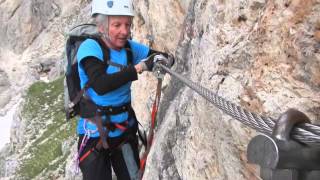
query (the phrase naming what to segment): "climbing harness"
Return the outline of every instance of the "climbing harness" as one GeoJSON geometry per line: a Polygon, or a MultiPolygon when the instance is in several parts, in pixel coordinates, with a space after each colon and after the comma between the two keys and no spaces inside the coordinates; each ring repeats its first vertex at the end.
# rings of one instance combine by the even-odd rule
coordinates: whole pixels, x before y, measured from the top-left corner
{"type": "Polygon", "coordinates": [[[90,159],[94,159],[101,149],[109,149],[111,153],[111,151],[115,149],[120,147],[128,141],[131,135],[129,124],[129,120],[135,119],[131,105],[131,101],[121,106],[115,107],[110,106],[106,107],[98,107],[95,118],[85,118],[83,125],[85,132],[79,148],[78,154],[76,154],[75,161],[76,168],[75,173],[76,175],[79,171],[79,165],[85,160],[90,162],[90,159]],[[123,134],[120,142],[116,144],[111,143],[111,147],[107,142],[107,136],[109,131],[113,131],[117,129],[121,130],[123,134]],[[121,123],[113,123],[108,119],[109,115],[118,114],[124,112],[128,112],[129,114],[128,120],[121,123]],[[100,136],[99,140],[95,146],[83,153],[83,151],[91,135],[98,132],[99,132],[100,136]],[[88,121],[97,125],[97,129],[93,130],[88,130],[87,125],[88,121]],[[107,121],[102,121],[102,115],[106,115],[107,121]]]}

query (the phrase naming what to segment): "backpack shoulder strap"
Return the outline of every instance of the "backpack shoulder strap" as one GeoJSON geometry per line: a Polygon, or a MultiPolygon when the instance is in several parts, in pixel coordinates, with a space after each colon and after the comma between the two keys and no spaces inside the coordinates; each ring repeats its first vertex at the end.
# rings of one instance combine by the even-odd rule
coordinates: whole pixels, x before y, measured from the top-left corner
{"type": "Polygon", "coordinates": [[[133,65],[133,54],[131,46],[128,40],[125,45],[125,49],[127,54],[127,64],[129,65],[133,65]]]}
{"type": "Polygon", "coordinates": [[[99,39],[95,39],[99,44],[102,50],[103,54],[103,61],[107,68],[108,65],[110,65],[120,68],[120,69],[124,68],[124,66],[120,64],[116,63],[110,61],[110,51],[109,49],[102,40],[100,37],[99,39]]]}
{"type": "MultiPolygon", "coordinates": [[[[106,66],[111,65],[117,67],[121,69],[125,68],[125,66],[114,62],[110,61],[110,53],[109,49],[102,40],[103,39],[95,39],[99,44],[102,50],[103,54],[103,60],[106,66]]],[[[127,40],[125,47],[125,48],[127,55],[127,59],[128,65],[134,64],[133,63],[133,56],[129,42],[127,40]]]]}
{"type": "Polygon", "coordinates": [[[102,40],[101,38],[97,38],[99,39],[95,39],[98,43],[100,46],[102,50],[103,56],[103,61],[107,66],[108,64],[109,59],[110,61],[110,54],[109,49],[102,40]]]}

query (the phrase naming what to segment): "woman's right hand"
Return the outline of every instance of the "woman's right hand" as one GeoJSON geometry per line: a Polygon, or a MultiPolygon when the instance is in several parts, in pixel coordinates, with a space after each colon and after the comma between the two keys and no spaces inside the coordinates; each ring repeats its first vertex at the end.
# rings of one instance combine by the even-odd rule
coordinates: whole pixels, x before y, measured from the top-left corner
{"type": "Polygon", "coordinates": [[[141,60],[141,61],[138,65],[140,66],[136,67],[138,73],[142,73],[144,71],[152,71],[153,67],[154,67],[154,63],[162,63],[162,64],[167,66],[167,67],[171,68],[171,67],[174,63],[174,59],[173,55],[164,54],[160,53],[153,53],[153,54],[149,56],[145,59],[141,60]]]}

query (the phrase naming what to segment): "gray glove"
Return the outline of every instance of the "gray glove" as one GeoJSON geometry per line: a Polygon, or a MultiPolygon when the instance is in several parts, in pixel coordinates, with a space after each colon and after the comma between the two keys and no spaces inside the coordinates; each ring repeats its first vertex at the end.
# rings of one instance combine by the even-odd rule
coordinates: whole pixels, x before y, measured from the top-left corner
{"type": "Polygon", "coordinates": [[[144,59],[143,58],[139,64],[141,65],[143,71],[152,71],[152,70],[154,66],[154,58],[157,54],[156,55],[155,53],[151,55],[144,59]]]}
{"type": "Polygon", "coordinates": [[[142,68],[142,71],[152,71],[155,63],[160,63],[170,68],[172,67],[175,61],[173,55],[171,54],[166,54],[154,53],[145,59],[141,60],[140,64],[142,68]]]}

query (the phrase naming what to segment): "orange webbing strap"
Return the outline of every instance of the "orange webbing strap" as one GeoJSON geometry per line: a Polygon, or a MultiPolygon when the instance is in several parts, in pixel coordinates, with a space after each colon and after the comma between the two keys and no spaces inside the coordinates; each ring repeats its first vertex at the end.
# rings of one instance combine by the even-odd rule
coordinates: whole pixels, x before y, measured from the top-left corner
{"type": "Polygon", "coordinates": [[[160,101],[161,93],[162,79],[159,78],[158,81],[155,99],[153,103],[151,117],[151,126],[149,130],[147,141],[147,146],[145,151],[140,160],[140,167],[139,174],[139,178],[142,179],[144,173],[147,157],[151,148],[153,141],[154,134],[154,130],[156,125],[156,119],[160,101]]]}
{"type": "Polygon", "coordinates": [[[114,123],[114,126],[119,129],[123,132],[125,132],[128,128],[120,124],[116,123],[114,123]]]}
{"type": "MultiPolygon", "coordinates": [[[[90,155],[95,149],[94,147],[89,150],[79,158],[79,163],[80,163],[90,155]]],[[[100,150],[102,147],[102,141],[100,138],[99,140],[95,147],[96,147],[96,149],[100,150]]]]}
{"type": "Polygon", "coordinates": [[[92,148],[83,155],[79,158],[79,163],[80,163],[90,155],[94,150],[94,148],[92,148]]]}

